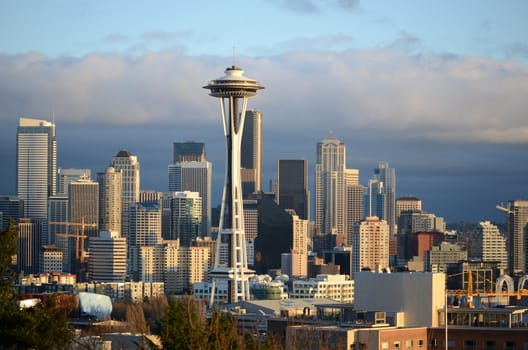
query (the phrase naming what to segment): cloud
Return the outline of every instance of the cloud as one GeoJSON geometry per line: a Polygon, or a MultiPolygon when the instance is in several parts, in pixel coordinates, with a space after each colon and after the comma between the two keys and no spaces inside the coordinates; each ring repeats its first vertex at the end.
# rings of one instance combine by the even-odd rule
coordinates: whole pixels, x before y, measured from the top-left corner
{"type": "Polygon", "coordinates": [[[284,8],[290,11],[305,14],[318,14],[324,12],[328,5],[335,8],[347,10],[356,10],[359,6],[359,0],[328,0],[324,1],[302,0],[267,0],[270,2],[282,8],[284,8]]]}
{"type": "MultiPolygon", "coordinates": [[[[249,105],[264,110],[269,130],[284,130],[295,128],[321,134],[333,129],[348,133],[366,130],[390,134],[394,137],[466,143],[526,143],[528,139],[525,119],[528,103],[523,93],[528,90],[528,71],[526,67],[513,61],[497,61],[476,57],[405,55],[398,50],[376,49],[367,51],[325,52],[294,52],[278,56],[255,58],[239,57],[238,61],[248,76],[258,79],[266,88],[249,105]]],[[[0,113],[0,121],[20,115],[39,116],[54,108],[56,116],[67,123],[113,125],[148,125],[159,123],[196,126],[217,120],[217,106],[202,88],[209,80],[220,76],[231,59],[215,57],[190,57],[177,52],[148,52],[140,56],[94,54],[79,58],[51,59],[37,53],[0,56],[0,103],[3,107],[0,113]]]]}

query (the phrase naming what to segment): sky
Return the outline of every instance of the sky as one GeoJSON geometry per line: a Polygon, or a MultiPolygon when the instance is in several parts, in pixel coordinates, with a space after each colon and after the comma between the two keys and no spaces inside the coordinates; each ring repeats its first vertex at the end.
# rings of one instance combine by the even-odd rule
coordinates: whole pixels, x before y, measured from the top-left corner
{"type": "Polygon", "coordinates": [[[491,220],[504,223],[505,215],[494,207],[509,200],[528,198],[528,31],[527,1],[384,1],[370,0],[140,1],[0,1],[0,194],[16,194],[16,127],[21,116],[56,121],[59,168],[90,168],[93,174],[104,170],[118,150],[125,149],[138,156],[141,166],[141,189],[167,190],[167,165],[172,161],[172,142],[193,141],[206,142],[207,157],[213,164],[213,205],[219,204],[224,177],[225,147],[218,103],[202,86],[223,75],[224,69],[234,63],[244,69],[245,75],[266,86],[248,105],[263,112],[263,189],[276,175],[277,159],[307,159],[313,185],[316,144],[332,133],[347,145],[347,167],[360,169],[360,183],[367,184],[379,161],[386,161],[397,170],[396,196],[414,196],[422,198],[424,210],[445,218],[446,222],[491,220]]]}

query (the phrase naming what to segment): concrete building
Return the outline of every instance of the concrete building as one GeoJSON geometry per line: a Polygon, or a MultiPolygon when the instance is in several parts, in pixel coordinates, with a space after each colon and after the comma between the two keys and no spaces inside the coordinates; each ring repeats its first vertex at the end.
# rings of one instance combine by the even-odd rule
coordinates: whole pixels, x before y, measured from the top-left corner
{"type": "Polygon", "coordinates": [[[108,167],[105,172],[97,173],[97,180],[99,184],[99,229],[102,231],[114,231],[121,232],[122,226],[122,183],[123,183],[121,171],[117,171],[112,167],[108,167]]]}
{"type": "Polygon", "coordinates": [[[344,236],[346,235],[346,201],[345,180],[346,158],[346,146],[331,133],[327,137],[317,144],[317,149],[315,169],[315,225],[316,233],[322,234],[327,233],[335,233],[344,236]]]}
{"type": "Polygon", "coordinates": [[[488,221],[481,221],[475,232],[471,235],[469,257],[472,258],[479,259],[485,262],[498,262],[502,271],[506,272],[508,268],[508,256],[506,239],[500,232],[497,226],[488,221]]]}
{"type": "Polygon", "coordinates": [[[72,180],[77,180],[81,178],[85,178],[90,179],[91,177],[91,169],[63,168],[59,168],[58,171],[57,195],[68,196],[69,185],[72,180]]]}
{"type": "Polygon", "coordinates": [[[62,250],[55,246],[49,245],[43,245],[41,250],[40,257],[40,273],[46,274],[57,273],[61,273],[63,268],[63,255],[62,250]]]}
{"type": "Polygon", "coordinates": [[[176,293],[193,292],[193,284],[209,280],[208,279],[208,273],[210,265],[209,257],[210,257],[209,247],[199,247],[195,246],[191,247],[179,247],[179,260],[177,274],[176,293]]]}
{"type": "Polygon", "coordinates": [[[395,204],[395,214],[397,222],[398,222],[401,213],[405,211],[422,211],[422,200],[415,197],[409,197],[411,196],[408,197],[400,197],[396,199],[395,204]]]}
{"type": "Polygon", "coordinates": [[[507,212],[507,227],[509,239],[508,250],[509,260],[509,264],[508,268],[511,275],[524,274],[528,272],[528,258],[526,242],[527,240],[528,214],[528,200],[514,200],[508,202],[508,208],[501,208],[507,212]]]}
{"type": "Polygon", "coordinates": [[[367,217],[354,225],[352,229],[352,250],[353,248],[352,269],[353,273],[366,269],[373,271],[381,271],[389,267],[389,240],[390,228],[386,221],[375,217],[367,217]]]}
{"type": "Polygon", "coordinates": [[[446,272],[448,264],[452,263],[456,263],[462,260],[467,260],[468,257],[467,250],[463,249],[458,245],[454,243],[442,242],[440,245],[431,247],[431,250],[427,251],[425,257],[425,265],[426,271],[433,272],[446,272]]]}
{"type": "Polygon", "coordinates": [[[98,237],[91,237],[88,242],[89,252],[89,262],[88,266],[89,280],[100,282],[124,282],[126,277],[127,249],[126,239],[120,236],[117,231],[101,231],[98,237]]]}
{"type": "Polygon", "coordinates": [[[20,218],[24,217],[24,204],[22,200],[16,196],[5,195],[0,197],[0,230],[4,230],[8,227],[10,218],[14,220],[14,224],[17,224],[20,218]]]}
{"type": "Polygon", "coordinates": [[[315,278],[306,280],[297,280],[292,282],[292,289],[288,296],[292,299],[306,299],[310,298],[317,299],[326,298],[345,303],[354,303],[354,280],[350,280],[348,276],[344,275],[319,275],[315,278]]]}
{"type": "Polygon", "coordinates": [[[355,289],[355,309],[369,311],[382,310],[388,313],[405,312],[404,317],[395,325],[402,327],[422,326],[429,327],[437,327],[439,323],[438,310],[445,306],[445,273],[375,273],[367,271],[354,273],[355,289]]]}
{"type": "Polygon", "coordinates": [[[131,205],[139,201],[140,189],[140,165],[137,156],[131,154],[129,151],[121,150],[113,157],[110,166],[114,168],[117,171],[121,172],[122,182],[122,187],[121,206],[122,210],[121,229],[120,231],[122,236],[128,239],[129,233],[129,212],[131,205]]]}
{"type": "Polygon", "coordinates": [[[364,202],[363,204],[365,187],[359,183],[359,169],[346,169],[345,172],[346,204],[346,212],[347,224],[345,234],[347,245],[351,245],[351,234],[353,226],[362,219],[364,218],[364,202]]]}

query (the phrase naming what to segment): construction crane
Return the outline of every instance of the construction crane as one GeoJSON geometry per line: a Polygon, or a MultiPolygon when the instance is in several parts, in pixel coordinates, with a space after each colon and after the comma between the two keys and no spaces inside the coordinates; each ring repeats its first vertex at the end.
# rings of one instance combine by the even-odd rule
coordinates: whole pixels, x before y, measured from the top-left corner
{"type": "MultiPolygon", "coordinates": [[[[516,297],[517,301],[521,299],[521,297],[528,296],[528,289],[523,288],[524,283],[516,290],[510,290],[507,284],[507,290],[503,290],[502,286],[505,280],[502,280],[501,284],[496,285],[496,291],[477,292],[473,290],[473,273],[477,271],[473,271],[470,270],[448,276],[453,276],[468,273],[467,288],[464,290],[446,290],[447,296],[462,297],[468,297],[468,305],[471,309],[473,307],[472,302],[472,298],[477,296],[484,297],[516,297]],[[500,286],[501,290],[498,290],[500,286]]],[[[511,279],[508,275],[507,277],[511,279]]],[[[501,278],[500,276],[498,280],[501,278]]]]}
{"type": "Polygon", "coordinates": [[[77,261],[84,263],[85,258],[84,245],[84,241],[87,237],[85,234],[85,227],[95,228],[99,225],[95,224],[84,223],[84,217],[82,217],[80,223],[76,222],[49,222],[50,225],[62,225],[76,227],[77,229],[75,233],[57,233],[56,236],[63,237],[71,237],[75,238],[75,253],[77,261]],[[78,231],[80,227],[80,232],[78,231]]]}

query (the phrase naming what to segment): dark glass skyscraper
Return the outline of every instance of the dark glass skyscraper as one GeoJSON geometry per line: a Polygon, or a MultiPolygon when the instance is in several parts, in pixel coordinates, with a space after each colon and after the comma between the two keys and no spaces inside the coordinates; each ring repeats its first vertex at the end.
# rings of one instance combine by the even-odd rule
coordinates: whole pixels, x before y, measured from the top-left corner
{"type": "Polygon", "coordinates": [[[278,182],[277,197],[279,206],[284,209],[294,209],[299,218],[305,220],[309,220],[310,207],[309,209],[310,195],[308,177],[308,160],[278,160],[278,182]]]}

